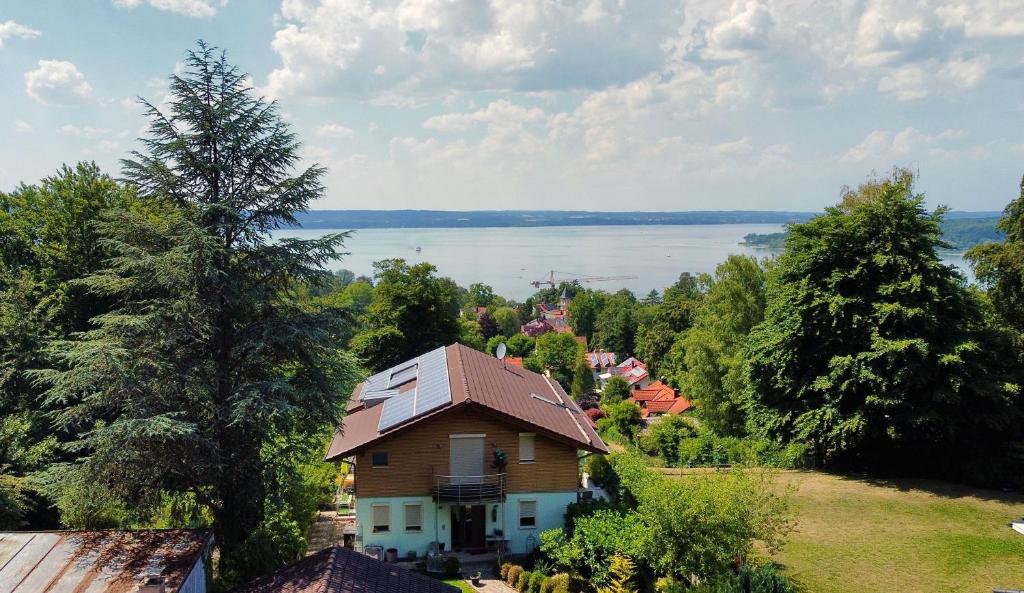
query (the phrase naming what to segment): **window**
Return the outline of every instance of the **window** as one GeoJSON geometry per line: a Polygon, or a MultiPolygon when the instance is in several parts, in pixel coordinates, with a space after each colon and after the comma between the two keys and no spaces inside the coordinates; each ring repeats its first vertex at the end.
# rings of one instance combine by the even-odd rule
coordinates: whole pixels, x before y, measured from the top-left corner
{"type": "Polygon", "coordinates": [[[519,528],[536,528],[537,501],[533,500],[519,500],[519,528]]]}
{"type": "Polygon", "coordinates": [[[422,504],[418,503],[410,503],[404,505],[405,515],[405,530],[408,532],[422,532],[422,504]]]}
{"type": "Polygon", "coordinates": [[[372,467],[387,467],[389,464],[389,456],[387,452],[372,452],[372,467]]]}
{"type": "Polygon", "coordinates": [[[390,531],[390,505],[384,504],[374,504],[372,507],[372,520],[373,524],[372,529],[372,533],[382,533],[390,531]]]}
{"type": "Polygon", "coordinates": [[[519,462],[533,462],[535,459],[535,433],[519,433],[519,462]]]}

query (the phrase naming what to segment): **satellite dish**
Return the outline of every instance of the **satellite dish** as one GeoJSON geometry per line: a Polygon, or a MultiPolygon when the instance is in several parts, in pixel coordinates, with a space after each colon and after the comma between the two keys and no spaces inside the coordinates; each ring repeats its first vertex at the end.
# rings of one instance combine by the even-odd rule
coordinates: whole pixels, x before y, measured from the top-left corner
{"type": "Polygon", "coordinates": [[[496,351],[496,355],[497,359],[501,360],[505,358],[507,348],[505,343],[503,342],[497,345],[496,351]]]}

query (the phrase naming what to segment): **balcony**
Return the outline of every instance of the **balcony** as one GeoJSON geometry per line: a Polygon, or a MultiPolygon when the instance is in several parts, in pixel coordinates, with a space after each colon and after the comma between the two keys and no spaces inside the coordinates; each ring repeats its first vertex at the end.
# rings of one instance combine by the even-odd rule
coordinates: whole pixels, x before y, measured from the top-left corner
{"type": "Polygon", "coordinates": [[[432,492],[434,500],[439,503],[458,505],[470,505],[505,501],[506,473],[478,476],[468,476],[434,475],[432,492]]]}

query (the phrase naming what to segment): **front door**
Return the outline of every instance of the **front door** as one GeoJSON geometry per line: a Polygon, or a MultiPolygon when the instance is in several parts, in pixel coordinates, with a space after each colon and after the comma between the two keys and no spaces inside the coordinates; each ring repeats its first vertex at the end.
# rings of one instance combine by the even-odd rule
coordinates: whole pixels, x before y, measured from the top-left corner
{"type": "Polygon", "coordinates": [[[450,461],[449,472],[453,484],[473,484],[481,482],[484,472],[484,462],[485,440],[484,435],[450,435],[450,461]]]}
{"type": "Polygon", "coordinates": [[[452,534],[452,546],[454,550],[473,550],[485,548],[486,524],[486,505],[481,505],[451,506],[452,534]]]}

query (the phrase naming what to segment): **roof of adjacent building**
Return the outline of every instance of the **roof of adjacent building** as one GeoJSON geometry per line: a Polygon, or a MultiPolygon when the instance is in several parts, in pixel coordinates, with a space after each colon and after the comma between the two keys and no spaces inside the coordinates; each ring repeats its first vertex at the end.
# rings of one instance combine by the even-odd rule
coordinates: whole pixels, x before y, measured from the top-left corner
{"type": "Polygon", "coordinates": [[[585,358],[588,364],[592,368],[605,368],[615,366],[616,356],[614,352],[608,352],[600,351],[598,352],[590,352],[586,353],[585,358]]]}
{"type": "Polygon", "coordinates": [[[645,411],[649,414],[671,414],[676,415],[686,411],[692,407],[692,404],[686,397],[680,396],[670,400],[659,400],[647,402],[645,411]]]}
{"type": "Polygon", "coordinates": [[[538,335],[554,330],[553,326],[546,319],[535,319],[521,326],[522,333],[532,337],[538,335]]]}
{"type": "Polygon", "coordinates": [[[90,593],[125,593],[134,591],[146,577],[163,576],[166,593],[175,593],[186,581],[212,540],[211,532],[203,530],[136,530],[132,531],[61,531],[39,532],[0,532],[0,593],[56,593],[86,591],[90,593]]]}
{"type": "Polygon", "coordinates": [[[263,576],[240,588],[235,589],[234,593],[458,593],[458,589],[440,581],[370,557],[342,547],[331,547],[320,551],[273,573],[263,576]]]}
{"type": "Polygon", "coordinates": [[[651,383],[646,387],[634,390],[630,396],[634,401],[639,402],[663,401],[666,400],[671,401],[675,399],[677,394],[674,389],[659,380],[651,383]]]}
{"type": "MultiPolygon", "coordinates": [[[[380,426],[381,411],[384,405],[362,400],[363,383],[356,387],[349,405],[349,411],[335,435],[326,458],[332,461],[349,456],[381,439],[449,411],[469,406],[531,428],[551,438],[587,451],[605,453],[607,448],[581,410],[556,381],[513,364],[509,364],[463,345],[455,344],[444,348],[451,402],[411,418],[403,423],[381,431],[380,426]]],[[[394,366],[399,370],[410,362],[394,366]]]]}

